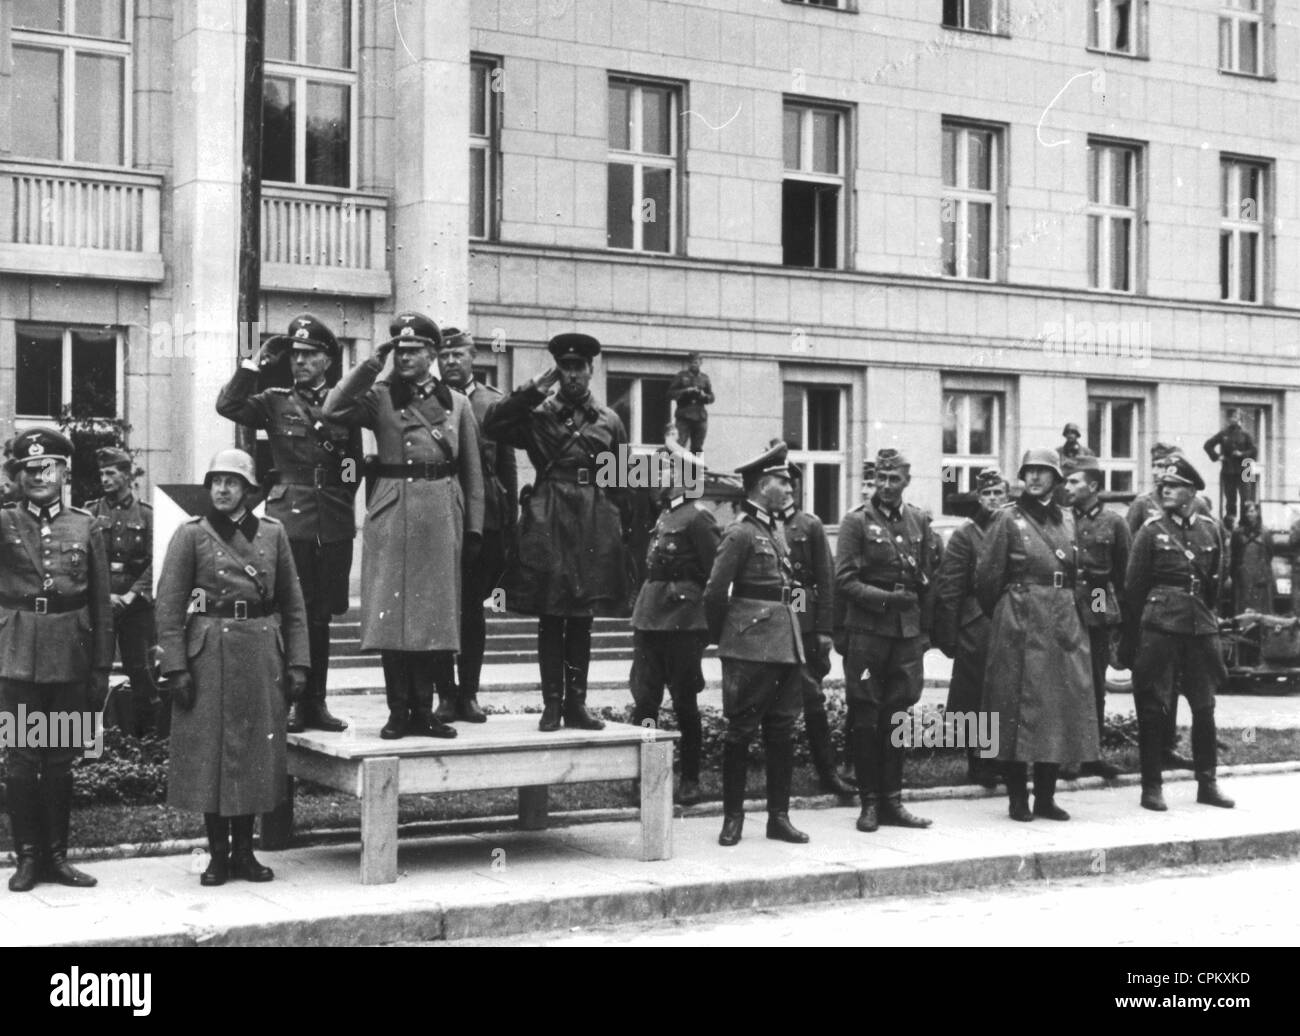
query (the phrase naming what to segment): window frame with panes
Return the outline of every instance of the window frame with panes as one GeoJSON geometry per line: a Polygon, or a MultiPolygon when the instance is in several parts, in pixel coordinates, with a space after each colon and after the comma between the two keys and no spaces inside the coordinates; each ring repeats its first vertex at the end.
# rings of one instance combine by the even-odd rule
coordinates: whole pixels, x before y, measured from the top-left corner
{"type": "Polygon", "coordinates": [[[1251,469],[1257,472],[1252,489],[1254,500],[1264,501],[1272,470],[1274,445],[1275,423],[1280,412],[1280,401],[1276,394],[1229,388],[1222,388],[1220,392],[1219,429],[1227,428],[1227,412],[1234,409],[1242,412],[1242,428],[1251,434],[1255,442],[1257,456],[1251,469]]]}
{"type": "Polygon", "coordinates": [[[1270,251],[1270,235],[1269,222],[1272,163],[1266,160],[1225,155],[1221,157],[1220,298],[1224,302],[1253,305],[1263,304],[1267,297],[1270,251]],[[1253,240],[1253,274],[1250,293],[1243,291],[1242,243],[1248,236],[1253,240]],[[1253,185],[1244,181],[1248,173],[1258,178],[1253,185]],[[1252,210],[1256,218],[1249,218],[1252,210]]]}
{"type": "Polygon", "coordinates": [[[941,7],[941,23],[945,28],[994,35],[1006,35],[1006,20],[1004,6],[1005,0],[943,0],[941,7]],[[977,8],[985,12],[988,23],[986,27],[972,24],[972,9],[977,8]]]}
{"type": "Polygon", "coordinates": [[[493,241],[499,238],[500,188],[500,129],[502,113],[501,96],[502,59],[476,53],[470,57],[470,189],[469,238],[473,241],[493,241]],[[481,222],[476,222],[476,204],[481,207],[481,222]],[[481,173],[476,172],[476,161],[481,164],[481,173]],[[476,185],[476,176],[483,181],[476,185]]]}
{"type": "Polygon", "coordinates": [[[942,140],[940,149],[942,194],[940,207],[941,235],[940,269],[943,277],[961,280],[997,282],[1002,279],[1000,237],[1002,232],[1005,191],[1002,178],[1005,128],[999,126],[944,118],[941,125],[942,140]],[[988,206],[986,275],[971,273],[970,210],[977,205],[988,206]],[[987,187],[972,186],[972,142],[977,134],[987,136],[989,156],[988,161],[987,187]]]}
{"type": "Polygon", "coordinates": [[[1220,0],[1218,19],[1218,70],[1222,73],[1255,77],[1269,77],[1268,49],[1270,45],[1271,0],[1220,0]],[[1254,41],[1254,68],[1246,68],[1241,61],[1243,40],[1247,38],[1249,29],[1253,29],[1254,41]]]}
{"type": "Polygon", "coordinates": [[[1137,294],[1141,291],[1142,253],[1144,150],[1138,143],[1090,137],[1087,152],[1088,205],[1087,210],[1087,254],[1089,285],[1092,289],[1122,294],[1137,294]],[[1116,224],[1127,223],[1127,232],[1123,243],[1125,283],[1117,284],[1115,261],[1117,251],[1114,232],[1116,224]],[[1117,189],[1122,176],[1123,195],[1117,189]],[[1116,170],[1121,163],[1127,168],[1116,170]]]}
{"type": "Polygon", "coordinates": [[[673,422],[674,406],[667,393],[673,378],[672,374],[625,368],[611,357],[610,368],[606,374],[605,404],[617,413],[624,423],[630,446],[638,449],[662,445],[664,441],[663,429],[673,422]],[[658,387],[662,406],[662,419],[646,413],[647,407],[653,404],[646,400],[646,382],[652,382],[658,387]],[[627,382],[627,403],[623,402],[625,391],[621,389],[616,393],[616,383],[627,382]]]}
{"type": "Polygon", "coordinates": [[[960,504],[954,504],[952,499],[974,494],[977,490],[975,478],[986,468],[1003,468],[1007,403],[1006,392],[993,389],[944,386],[942,392],[941,421],[942,475],[941,497],[943,513],[949,515],[962,513],[960,504]],[[986,452],[977,452],[971,449],[971,407],[977,398],[986,398],[992,403],[989,423],[990,449],[986,452]],[[950,412],[953,417],[952,440],[948,420],[950,412]]]}
{"type": "Polygon", "coordinates": [[[347,12],[346,39],[344,43],[347,65],[310,64],[306,61],[313,40],[323,38],[310,32],[311,24],[305,12],[321,15],[320,0],[269,0],[267,8],[264,73],[262,180],[264,184],[300,188],[350,191],[356,189],[358,176],[359,48],[359,0],[344,0],[338,9],[347,12]],[[308,154],[310,113],[307,108],[312,88],[347,91],[346,118],[347,142],[343,183],[323,182],[321,176],[313,181],[308,154]],[[292,147],[293,174],[291,179],[276,178],[268,170],[268,142],[282,138],[268,123],[267,114],[273,101],[272,83],[289,81],[293,94],[291,110],[293,136],[292,147]],[[276,43],[272,36],[273,9],[290,11],[289,58],[274,50],[276,43]]]}
{"type": "Polygon", "coordinates": [[[133,164],[133,42],[134,0],[120,0],[121,32],[120,37],[89,35],[78,32],[80,3],[76,0],[32,0],[28,3],[11,5],[13,27],[11,31],[11,154],[13,158],[101,168],[130,168],[133,164]],[[54,153],[27,148],[24,128],[26,116],[44,125],[50,120],[41,119],[40,108],[25,102],[19,53],[39,52],[58,54],[56,139],[54,153]],[[103,135],[103,94],[82,100],[77,93],[77,83],[87,61],[118,62],[119,70],[116,122],[118,127],[116,160],[102,161],[102,154],[88,158],[78,153],[78,138],[86,132],[94,131],[97,140],[103,135]],[[52,29],[20,24],[30,6],[45,12],[57,9],[58,28],[52,29]],[[79,123],[78,114],[84,115],[85,121],[79,123]]]}
{"type": "Polygon", "coordinates": [[[844,269],[847,265],[849,186],[847,159],[849,152],[850,109],[822,102],[787,97],[783,102],[782,117],[783,178],[782,185],[782,262],[786,267],[811,269],[844,269]],[[792,234],[810,227],[813,241],[798,242],[812,262],[796,262],[791,259],[795,244],[792,234]],[[793,203],[795,191],[811,193],[811,199],[796,212],[793,203]],[[832,131],[822,133],[823,147],[818,147],[818,127],[829,123],[832,131]],[[834,240],[826,241],[826,223],[833,224],[834,240]],[[834,156],[820,153],[830,146],[834,146],[834,156]],[[793,148],[791,137],[792,118],[795,122],[793,148]],[[829,204],[823,195],[834,192],[829,204]]]}
{"type": "Polygon", "coordinates": [[[1147,0],[1085,0],[1088,4],[1088,49],[1107,54],[1131,57],[1145,57],[1147,50],[1147,0]],[[1128,47],[1118,47],[1115,37],[1117,31],[1116,11],[1124,7],[1128,8],[1127,32],[1128,47]]]}
{"type": "Polygon", "coordinates": [[[1086,444],[1096,457],[1104,477],[1102,492],[1135,496],[1141,492],[1144,484],[1141,467],[1146,398],[1139,393],[1132,394],[1107,386],[1089,386],[1086,444]],[[1116,452],[1116,408],[1131,408],[1128,424],[1128,441],[1123,447],[1128,453],[1116,452]],[[1116,476],[1126,476],[1127,486],[1116,486],[1116,476]]]}
{"type": "Polygon", "coordinates": [[[818,517],[829,528],[837,527],[849,508],[848,491],[849,429],[848,416],[850,387],[840,382],[822,382],[791,376],[782,382],[782,418],[783,438],[789,447],[788,461],[799,466],[802,472],[800,495],[794,502],[803,510],[818,517]],[[836,413],[828,419],[813,422],[813,395],[834,396],[836,413]],[[818,501],[819,489],[834,498],[818,501]],[[830,446],[825,445],[828,431],[832,437],[830,446]],[[814,438],[821,448],[813,448],[814,438]]]}
{"type": "Polygon", "coordinates": [[[681,225],[681,189],[685,126],[680,118],[684,92],[682,84],[673,81],[611,73],[607,80],[607,191],[606,246],[609,250],[641,254],[678,255],[683,232],[681,225]],[[646,97],[648,92],[666,97],[666,109],[659,126],[667,131],[667,152],[646,151],[646,97]],[[626,223],[615,224],[615,168],[630,168],[632,177],[629,194],[632,201],[626,213],[626,223]],[[646,195],[646,171],[666,173],[668,178],[667,198],[670,211],[666,220],[661,219],[657,200],[646,195]],[[626,134],[616,137],[615,92],[628,90],[626,134]],[[663,222],[667,227],[667,239],[663,248],[646,246],[646,226],[663,222]],[[615,231],[623,232],[631,227],[630,244],[616,243],[615,231]],[[650,220],[645,218],[647,201],[654,205],[650,220]],[[625,141],[627,147],[615,147],[625,141]]]}
{"type": "MultiPolygon", "coordinates": [[[[102,344],[111,340],[113,351],[113,413],[74,414],[74,419],[121,420],[125,415],[125,332],[119,328],[72,323],[37,321],[19,321],[15,327],[15,340],[13,404],[14,426],[18,432],[30,427],[59,421],[66,407],[77,404],[77,395],[87,384],[88,376],[76,370],[76,344],[73,337],[80,336],[92,345],[97,338],[102,344]],[[53,338],[57,336],[59,353],[57,364],[59,373],[58,406],[50,413],[23,408],[24,381],[27,377],[24,353],[30,342],[38,349],[40,337],[53,338]]],[[[54,366],[46,364],[46,392],[47,398],[56,389],[49,383],[48,371],[54,366]]]]}

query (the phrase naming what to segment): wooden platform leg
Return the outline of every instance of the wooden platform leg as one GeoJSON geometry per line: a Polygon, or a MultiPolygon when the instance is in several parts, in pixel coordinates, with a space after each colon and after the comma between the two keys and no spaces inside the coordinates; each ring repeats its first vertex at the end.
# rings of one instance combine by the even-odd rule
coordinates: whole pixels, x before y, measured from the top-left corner
{"type": "Polygon", "coordinates": [[[545,785],[538,786],[524,786],[519,788],[519,825],[522,830],[541,830],[547,828],[548,816],[548,804],[549,788],[545,785]]]}
{"type": "Polygon", "coordinates": [[[641,801],[642,859],[647,861],[669,859],[672,855],[672,824],[673,814],[672,791],[672,772],[673,746],[671,741],[649,741],[641,744],[641,801]]]}
{"type": "Polygon", "coordinates": [[[295,785],[295,779],[290,775],[286,780],[285,798],[274,811],[263,814],[261,820],[261,831],[260,848],[269,851],[276,851],[288,849],[293,826],[295,785]]]}
{"type": "Polygon", "coordinates": [[[399,788],[399,760],[393,757],[363,759],[361,763],[361,884],[395,883],[397,879],[397,843],[399,788]]]}

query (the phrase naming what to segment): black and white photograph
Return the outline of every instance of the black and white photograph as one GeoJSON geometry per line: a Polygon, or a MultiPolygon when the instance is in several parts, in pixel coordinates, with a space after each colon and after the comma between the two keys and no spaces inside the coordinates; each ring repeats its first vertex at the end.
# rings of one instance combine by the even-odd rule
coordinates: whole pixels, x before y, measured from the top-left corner
{"type": "MultiPolygon", "coordinates": [[[[1070,948],[1085,1014],[1162,1008],[1214,1014],[1273,1003],[1267,952],[1300,939],[1300,0],[0,0],[0,881],[0,947],[42,952],[28,991],[37,1007],[93,1007],[163,1021],[184,989],[181,947],[268,947],[310,988],[326,973],[299,949],[765,947],[1008,951],[1013,957],[936,956],[982,996],[1023,966],[1029,985],[1058,980],[1042,950],[1070,948]]],[[[270,998],[279,963],[248,979],[270,998]]]]}

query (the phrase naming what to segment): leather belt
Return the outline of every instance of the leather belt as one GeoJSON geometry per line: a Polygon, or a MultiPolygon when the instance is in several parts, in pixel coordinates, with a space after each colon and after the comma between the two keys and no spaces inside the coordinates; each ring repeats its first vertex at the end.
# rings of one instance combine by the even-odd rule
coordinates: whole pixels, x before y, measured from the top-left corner
{"type": "Polygon", "coordinates": [[[318,488],[343,486],[342,472],[340,467],[300,465],[287,465],[276,469],[276,484],[307,486],[318,488]]]}
{"type": "Polygon", "coordinates": [[[1075,585],[1074,577],[1063,572],[1054,572],[1051,579],[1029,578],[1022,578],[1011,580],[1011,585],[1041,586],[1073,589],[1075,585]]]}
{"type": "Polygon", "coordinates": [[[454,462],[443,461],[404,464],[389,464],[379,463],[372,466],[371,471],[376,478],[437,480],[457,475],[458,468],[454,462]]]}
{"type": "Polygon", "coordinates": [[[910,592],[918,592],[914,581],[908,578],[893,582],[873,580],[862,580],[867,585],[879,589],[891,592],[901,589],[910,592]]]}
{"type": "Polygon", "coordinates": [[[1174,581],[1169,580],[1157,581],[1153,586],[1161,588],[1182,590],[1198,596],[1202,591],[1204,584],[1202,578],[1195,576],[1190,576],[1185,578],[1174,581]]]}
{"type": "Polygon", "coordinates": [[[0,607],[16,610],[33,612],[37,614],[59,614],[76,611],[86,607],[88,603],[87,594],[61,595],[54,593],[38,595],[27,595],[19,597],[0,596],[0,607]]]}
{"type": "Polygon", "coordinates": [[[595,485],[595,469],[587,466],[579,467],[559,467],[553,468],[545,475],[545,479],[549,479],[574,483],[581,485],[595,485]]]}
{"type": "Polygon", "coordinates": [[[769,602],[777,602],[787,605],[792,604],[792,595],[797,588],[791,587],[776,587],[751,584],[735,583],[732,589],[732,597],[769,602]]]}
{"type": "Polygon", "coordinates": [[[196,614],[202,615],[240,620],[259,619],[276,614],[277,608],[273,605],[268,609],[259,601],[232,600],[228,601],[210,601],[205,602],[205,607],[196,614]]]}

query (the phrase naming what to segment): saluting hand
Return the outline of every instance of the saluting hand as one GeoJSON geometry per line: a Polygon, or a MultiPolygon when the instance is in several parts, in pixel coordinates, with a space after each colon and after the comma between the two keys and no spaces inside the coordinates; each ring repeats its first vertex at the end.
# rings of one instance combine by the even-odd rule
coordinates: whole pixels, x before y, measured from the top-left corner
{"type": "Polygon", "coordinates": [[[255,361],[259,367],[264,369],[275,365],[289,352],[289,342],[280,337],[269,340],[262,345],[255,361]]]}
{"type": "Polygon", "coordinates": [[[537,378],[532,382],[535,388],[544,393],[549,393],[560,380],[560,372],[557,368],[553,367],[537,378]]]}
{"type": "Polygon", "coordinates": [[[395,343],[391,340],[379,344],[374,351],[374,358],[382,365],[387,362],[388,357],[393,351],[395,347],[395,343]]]}

